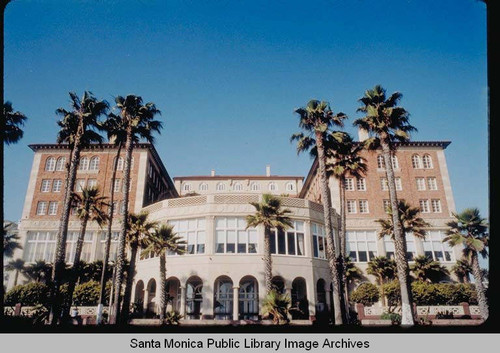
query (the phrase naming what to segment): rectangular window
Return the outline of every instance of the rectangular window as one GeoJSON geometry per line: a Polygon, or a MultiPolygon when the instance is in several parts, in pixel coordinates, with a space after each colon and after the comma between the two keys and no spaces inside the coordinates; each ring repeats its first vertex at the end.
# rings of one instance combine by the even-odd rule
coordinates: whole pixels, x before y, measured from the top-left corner
{"type": "Polygon", "coordinates": [[[400,177],[396,177],[395,179],[395,183],[396,189],[397,191],[401,191],[402,189],[402,182],[400,177]]]}
{"type": "Polygon", "coordinates": [[[115,193],[120,191],[121,181],[120,179],[115,179],[113,188],[113,192],[115,192],[115,193]]]}
{"type": "Polygon", "coordinates": [[[360,213],[369,213],[368,205],[368,201],[366,200],[359,200],[359,207],[360,213]]]}
{"type": "Polygon", "coordinates": [[[41,188],[41,192],[48,192],[50,191],[51,181],[52,180],[48,180],[44,179],[45,180],[42,180],[41,188]]]}
{"type": "Polygon", "coordinates": [[[395,156],[391,156],[392,163],[393,169],[398,169],[399,167],[398,158],[395,156]]]}
{"type": "Polygon", "coordinates": [[[416,184],[417,190],[421,191],[426,190],[425,178],[416,178],[416,184]]]}
{"type": "Polygon", "coordinates": [[[300,221],[292,221],[293,225],[293,228],[290,228],[285,231],[279,231],[273,230],[270,240],[271,240],[271,253],[275,254],[286,255],[304,256],[304,223],[300,221]]]}
{"type": "Polygon", "coordinates": [[[85,186],[85,180],[83,179],[77,179],[75,184],[75,188],[76,192],[82,192],[82,191],[85,186]]]}
{"type": "Polygon", "coordinates": [[[48,214],[51,215],[55,215],[57,214],[58,202],[49,202],[49,210],[48,214]]]}
{"type": "Polygon", "coordinates": [[[388,212],[391,206],[390,200],[384,199],[383,202],[383,207],[385,212],[388,212]]]}
{"type": "Polygon", "coordinates": [[[364,178],[360,178],[358,179],[357,180],[357,190],[360,191],[366,191],[366,179],[364,178]]]}
{"type": "Polygon", "coordinates": [[[438,190],[437,185],[436,178],[434,177],[430,177],[426,179],[428,180],[427,181],[429,190],[438,190]]]}
{"type": "Polygon", "coordinates": [[[439,199],[432,199],[431,202],[432,208],[432,212],[435,213],[441,213],[442,211],[441,207],[441,203],[439,199]]]}
{"type": "Polygon", "coordinates": [[[410,261],[414,261],[414,259],[416,256],[416,251],[414,235],[411,233],[407,233],[409,234],[406,234],[407,255],[407,260],[410,261]]]}
{"type": "Polygon", "coordinates": [[[25,262],[30,263],[37,261],[54,262],[55,251],[56,243],[56,233],[43,231],[44,232],[34,231],[36,232],[29,231],[27,234],[27,240],[24,251],[23,256],[25,262]]]}
{"type": "Polygon", "coordinates": [[[388,185],[388,183],[387,178],[380,178],[381,190],[385,191],[389,190],[388,185]]]}
{"type": "Polygon", "coordinates": [[[97,179],[88,179],[87,184],[88,187],[97,187],[97,179]]]}
{"type": "MultiPolygon", "coordinates": [[[[107,238],[107,232],[103,231],[99,233],[99,242],[96,254],[96,260],[100,260],[103,261],[104,259],[105,253],[105,249],[107,238]]],[[[118,242],[119,232],[112,232],[111,235],[110,244],[109,261],[116,261],[116,258],[118,242]]]]}
{"type": "MultiPolygon", "coordinates": [[[[185,254],[203,254],[205,251],[205,241],[206,237],[205,220],[204,218],[194,218],[190,219],[173,220],[168,222],[168,223],[173,226],[174,230],[181,239],[186,242],[185,254]]],[[[223,246],[218,250],[216,246],[216,252],[225,250],[223,246]]],[[[175,252],[168,252],[167,255],[175,255],[175,252]]],[[[219,236],[216,232],[216,241],[222,234],[222,232],[219,236]]],[[[234,239],[232,243],[234,249],[234,239]]]]}
{"type": "Polygon", "coordinates": [[[420,211],[423,213],[428,213],[430,212],[429,205],[429,200],[419,200],[420,211]]]}
{"type": "Polygon", "coordinates": [[[37,205],[37,210],[36,214],[39,215],[45,215],[47,211],[47,202],[43,201],[39,201],[37,205]]]}
{"type": "MultiPolygon", "coordinates": [[[[253,228],[245,229],[247,225],[244,217],[217,217],[215,221],[216,227],[216,236],[215,253],[257,253],[257,229],[253,228]]],[[[203,241],[205,238],[205,234],[203,231],[203,241]]],[[[203,220],[203,230],[204,228],[204,218],[203,220]]],[[[274,239],[273,235],[270,239],[274,239]]]]}
{"type": "Polygon", "coordinates": [[[356,205],[356,201],[354,200],[347,200],[347,213],[352,214],[358,213],[357,212],[356,205]]]}
{"type": "Polygon", "coordinates": [[[52,187],[52,191],[55,192],[60,192],[62,187],[62,180],[58,179],[57,179],[53,181],[52,187]]]}
{"type": "Polygon", "coordinates": [[[387,236],[384,236],[384,246],[386,254],[386,257],[390,259],[394,259],[395,253],[395,247],[394,242],[391,237],[387,236]]]}
{"type": "Polygon", "coordinates": [[[353,191],[354,189],[354,187],[353,178],[346,178],[345,181],[345,190],[348,191],[353,191]]]}
{"type": "Polygon", "coordinates": [[[434,230],[432,231],[428,231],[425,239],[423,242],[424,254],[429,257],[436,261],[447,262],[451,262],[455,261],[453,252],[448,243],[443,243],[442,241],[445,236],[445,231],[441,230],[434,230]]]}
{"type": "Polygon", "coordinates": [[[347,252],[349,256],[353,262],[368,262],[373,258],[377,256],[377,252],[376,237],[375,231],[353,231],[349,230],[346,232],[347,240],[347,252]]]}
{"type": "Polygon", "coordinates": [[[324,226],[319,224],[313,223],[311,223],[311,230],[313,237],[313,256],[316,258],[325,259],[326,257],[325,248],[326,250],[326,245],[325,230],[324,226]]]}

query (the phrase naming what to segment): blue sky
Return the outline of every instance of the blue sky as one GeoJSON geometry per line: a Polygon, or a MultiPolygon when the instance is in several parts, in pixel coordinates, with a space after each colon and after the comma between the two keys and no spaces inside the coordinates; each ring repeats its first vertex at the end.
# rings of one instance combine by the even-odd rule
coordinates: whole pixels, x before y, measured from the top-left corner
{"type": "Polygon", "coordinates": [[[313,98],[330,101],[334,110],[349,115],[347,130],[354,133],[351,122],[360,115],[356,113],[357,101],[366,89],[380,83],[390,92],[399,91],[404,95],[401,103],[411,114],[411,121],[419,130],[413,140],[452,140],[446,154],[457,209],[478,206],[485,217],[488,212],[486,22],[485,4],[472,0],[454,0],[248,1],[101,1],[17,0],[7,6],[5,16],[5,98],[29,117],[23,139],[19,144],[5,147],[5,219],[18,220],[21,215],[33,154],[27,145],[31,143],[54,143],[57,132],[55,108],[68,106],[68,92],[90,90],[98,97],[112,102],[115,95],[136,94],[156,103],[162,113],[165,128],[157,140],[157,149],[171,176],[209,174],[212,168],[219,174],[264,174],[266,164],[271,164],[273,174],[306,176],[311,164],[308,155],[298,156],[288,137],[298,129],[298,119],[292,111],[313,98]]]}

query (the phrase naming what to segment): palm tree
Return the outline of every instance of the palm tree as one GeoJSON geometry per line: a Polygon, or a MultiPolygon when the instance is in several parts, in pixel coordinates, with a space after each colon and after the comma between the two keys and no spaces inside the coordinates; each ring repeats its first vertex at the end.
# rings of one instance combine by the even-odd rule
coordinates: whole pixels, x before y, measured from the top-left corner
{"type": "Polygon", "coordinates": [[[451,271],[456,275],[460,282],[465,283],[470,283],[469,276],[471,272],[472,274],[472,268],[470,264],[467,260],[468,259],[461,259],[457,260],[456,264],[452,266],[451,271]]]}
{"type": "Polygon", "coordinates": [[[15,223],[10,221],[5,221],[3,227],[3,256],[7,258],[12,257],[16,249],[22,249],[22,246],[18,243],[19,237],[17,228],[15,223]]]}
{"type": "Polygon", "coordinates": [[[128,316],[130,304],[133,281],[135,276],[137,255],[138,248],[143,245],[143,240],[152,232],[157,225],[157,222],[149,221],[147,220],[148,216],[148,212],[142,212],[138,214],[130,213],[129,216],[127,238],[127,243],[130,249],[131,254],[127,278],[122,307],[122,321],[126,322],[128,316]]]}
{"type": "Polygon", "coordinates": [[[166,253],[167,251],[179,254],[185,253],[185,246],[186,242],[179,237],[173,230],[172,225],[164,224],[155,228],[154,231],[144,238],[144,243],[145,247],[141,253],[141,259],[147,256],[151,253],[155,256],[160,256],[160,285],[159,289],[160,297],[160,319],[162,323],[165,318],[166,302],[166,295],[165,291],[166,287],[166,253]]]}
{"type": "Polygon", "coordinates": [[[317,155],[319,167],[320,188],[325,224],[327,244],[327,257],[333,284],[333,294],[335,317],[335,324],[339,325],[343,323],[343,317],[345,317],[345,308],[341,305],[342,287],[341,283],[342,279],[339,276],[336,261],[336,248],[332,226],[331,211],[331,203],[326,168],[325,140],[328,132],[334,126],[343,127],[343,120],[348,117],[343,113],[334,114],[328,102],[315,100],[310,100],[306,107],[294,110],[300,116],[299,127],[304,131],[291,136],[291,141],[297,140],[297,154],[309,150],[312,156],[317,155]]]}
{"type": "Polygon", "coordinates": [[[443,266],[438,262],[427,256],[417,256],[414,260],[414,264],[411,265],[410,268],[417,280],[422,281],[432,282],[436,282],[446,275],[449,275],[449,272],[447,268],[443,266]]]}
{"type": "Polygon", "coordinates": [[[344,132],[337,131],[328,135],[325,143],[327,159],[326,169],[328,175],[333,175],[339,182],[340,206],[340,218],[341,220],[339,228],[340,251],[341,255],[338,256],[339,272],[342,274],[346,309],[346,313],[348,313],[348,289],[344,260],[347,256],[346,241],[346,200],[345,196],[346,184],[346,178],[348,175],[356,178],[360,178],[367,173],[367,165],[364,158],[359,155],[365,147],[361,144],[355,143],[350,135],[344,132]]]}
{"type": "Polygon", "coordinates": [[[486,219],[481,218],[478,208],[469,208],[460,213],[453,213],[454,220],[447,223],[447,226],[451,228],[447,230],[447,236],[442,240],[452,246],[463,245],[463,258],[468,260],[471,265],[474,278],[481,315],[484,320],[488,319],[489,313],[488,304],[483,283],[483,278],[479,264],[478,257],[478,252],[484,258],[488,255],[487,249],[489,240],[489,236],[487,232],[488,227],[486,223],[486,219]]]}
{"type": "Polygon", "coordinates": [[[345,257],[344,260],[344,266],[346,279],[346,283],[349,284],[353,283],[363,278],[363,273],[361,269],[356,266],[351,260],[350,257],[345,257]]]}
{"type": "Polygon", "coordinates": [[[395,277],[396,271],[396,265],[395,261],[384,256],[380,256],[372,259],[368,264],[367,273],[376,277],[381,290],[382,304],[384,306],[386,306],[385,294],[384,289],[384,285],[386,281],[391,280],[395,277]]]}
{"type": "Polygon", "coordinates": [[[4,143],[8,145],[16,143],[23,137],[23,131],[21,128],[24,124],[27,118],[24,114],[18,111],[14,111],[11,102],[8,101],[3,103],[3,114],[2,118],[4,119],[5,127],[3,134],[4,143]]]}
{"type": "MultiPolygon", "coordinates": [[[[426,233],[425,229],[431,226],[429,223],[419,216],[420,210],[419,208],[410,206],[406,201],[402,200],[398,202],[398,215],[402,231],[404,235],[411,233],[416,237],[421,239],[425,239],[426,233]]],[[[393,215],[392,208],[390,205],[386,212],[388,215],[388,219],[379,219],[374,221],[381,225],[381,228],[378,234],[380,239],[385,237],[383,236],[389,236],[393,240],[395,240],[393,223],[393,215]]]]}
{"type": "Polygon", "coordinates": [[[99,196],[100,192],[98,187],[87,186],[82,189],[81,195],[78,193],[72,193],[72,207],[75,207],[77,217],[79,218],[81,222],[79,235],[76,243],[76,247],[73,262],[73,267],[71,279],[69,283],[64,314],[68,314],[72,303],[73,294],[78,276],[76,272],[79,269],[84,269],[80,261],[84,239],[88,222],[96,222],[101,228],[107,221],[107,215],[103,209],[108,205],[106,202],[107,197],[99,196]]]}
{"type": "Polygon", "coordinates": [[[6,266],[5,264],[5,270],[8,271],[15,271],[14,287],[15,286],[16,286],[18,281],[18,277],[20,272],[23,273],[25,270],[25,262],[21,259],[11,260],[6,266]]]}
{"type": "Polygon", "coordinates": [[[115,296],[112,310],[113,314],[110,321],[112,323],[118,322],[120,311],[120,291],[123,281],[123,275],[127,229],[128,211],[129,207],[128,203],[130,183],[130,176],[133,146],[142,138],[152,143],[154,141],[153,132],[160,132],[163,123],[154,119],[160,112],[152,102],[144,104],[141,97],[129,94],[126,98],[119,96],[115,98],[116,106],[120,111],[120,118],[124,121],[120,124],[125,130],[125,152],[126,150],[123,178],[124,185],[123,208],[121,211],[121,216],[122,222],[118,242],[116,265],[116,275],[114,287],[117,289],[114,295],[115,296]]]}
{"type": "Polygon", "coordinates": [[[71,194],[74,188],[76,177],[77,167],[79,163],[81,149],[89,145],[94,142],[102,143],[102,137],[96,132],[92,130],[98,126],[98,119],[101,115],[105,114],[108,108],[107,102],[97,100],[92,93],[85,91],[81,101],[76,94],[72,92],[69,93],[71,100],[71,106],[72,110],[68,111],[63,108],[56,109],[56,114],[62,117],[58,124],[61,128],[58,134],[57,143],[67,143],[71,150],[70,161],[65,189],[61,219],[58,232],[56,244],[56,252],[52,276],[51,299],[51,324],[56,325],[60,316],[60,308],[62,299],[59,292],[65,267],[65,255],[67,234],[71,205],[71,194]]]}
{"type": "Polygon", "coordinates": [[[50,281],[50,278],[52,270],[52,264],[47,263],[43,260],[39,260],[34,263],[27,266],[24,271],[26,275],[37,282],[42,282],[46,284],[50,281]]]}
{"type": "Polygon", "coordinates": [[[291,220],[287,215],[291,213],[291,211],[287,209],[281,209],[281,203],[280,199],[269,194],[264,194],[262,197],[262,202],[260,203],[251,202],[250,204],[256,209],[256,213],[252,215],[247,215],[246,219],[247,225],[246,229],[252,227],[256,227],[260,225],[264,226],[264,252],[265,272],[266,294],[268,294],[273,290],[272,281],[272,259],[270,245],[270,238],[273,234],[273,228],[278,231],[282,230],[283,231],[294,226],[291,220]]]}
{"type": "Polygon", "coordinates": [[[263,315],[268,315],[272,316],[273,323],[277,325],[283,325],[288,323],[289,321],[288,315],[290,310],[291,304],[291,299],[285,294],[280,293],[273,289],[266,296],[262,304],[262,309],[263,315]]]}

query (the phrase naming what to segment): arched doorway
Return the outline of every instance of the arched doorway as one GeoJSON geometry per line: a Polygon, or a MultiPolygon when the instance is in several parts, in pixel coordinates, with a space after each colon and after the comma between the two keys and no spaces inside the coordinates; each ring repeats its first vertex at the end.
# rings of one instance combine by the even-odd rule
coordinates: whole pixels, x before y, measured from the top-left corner
{"type": "Polygon", "coordinates": [[[246,276],[241,279],[239,286],[239,319],[244,320],[258,320],[259,311],[258,296],[258,285],[257,281],[254,277],[250,276],[246,276]]]}
{"type": "Polygon", "coordinates": [[[214,285],[214,318],[217,320],[231,320],[233,311],[233,282],[229,277],[225,276],[221,276],[216,279],[214,285]]]}
{"type": "Polygon", "coordinates": [[[279,293],[284,294],[285,292],[285,282],[283,278],[279,276],[276,276],[272,278],[272,287],[279,293]]]}
{"type": "Polygon", "coordinates": [[[203,283],[200,278],[195,276],[188,279],[186,286],[186,319],[201,319],[201,307],[203,299],[202,294],[203,283]]]}
{"type": "Polygon", "coordinates": [[[146,316],[151,317],[152,317],[157,314],[156,313],[156,282],[154,278],[151,278],[148,283],[147,288],[148,296],[147,301],[147,305],[146,316]]]}
{"type": "Polygon", "coordinates": [[[180,281],[176,277],[172,277],[167,279],[165,288],[167,307],[167,311],[171,311],[180,312],[180,291],[181,293],[180,285],[180,281]]]}
{"type": "Polygon", "coordinates": [[[142,315],[144,311],[144,282],[141,280],[139,280],[136,285],[135,288],[134,296],[133,311],[134,314],[142,315]]]}
{"type": "Polygon", "coordinates": [[[294,279],[292,283],[292,310],[291,311],[292,319],[309,319],[309,305],[307,297],[307,290],[305,278],[299,277],[294,279]]]}

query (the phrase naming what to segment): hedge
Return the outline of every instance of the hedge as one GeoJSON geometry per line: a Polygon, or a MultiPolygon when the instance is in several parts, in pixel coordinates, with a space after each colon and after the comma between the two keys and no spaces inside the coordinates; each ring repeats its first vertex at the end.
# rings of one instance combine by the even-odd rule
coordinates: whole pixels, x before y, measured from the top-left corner
{"type": "Polygon", "coordinates": [[[350,299],[356,303],[360,303],[366,306],[370,306],[377,302],[380,298],[378,287],[371,283],[362,283],[350,294],[350,299]]]}

